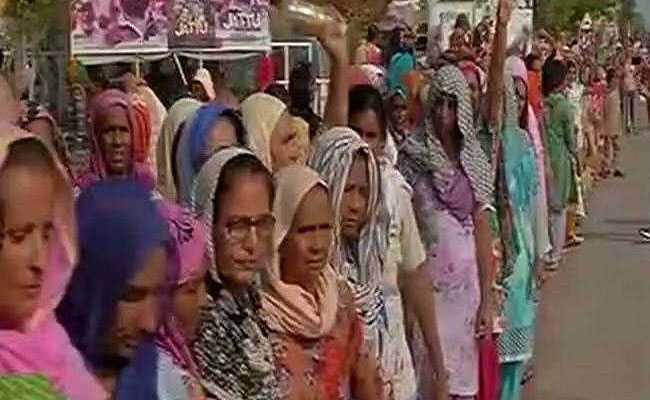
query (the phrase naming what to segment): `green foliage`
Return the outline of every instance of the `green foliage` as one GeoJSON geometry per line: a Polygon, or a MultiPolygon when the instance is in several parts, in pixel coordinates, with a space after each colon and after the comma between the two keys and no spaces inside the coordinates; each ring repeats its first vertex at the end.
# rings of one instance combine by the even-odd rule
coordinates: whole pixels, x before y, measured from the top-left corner
{"type": "Polygon", "coordinates": [[[587,12],[591,15],[594,21],[601,17],[605,17],[616,19],[622,23],[625,21],[638,21],[641,17],[635,11],[635,0],[538,0],[538,22],[546,29],[557,33],[562,31],[571,32],[575,32],[579,26],[582,19],[587,12]]]}
{"type": "Polygon", "coordinates": [[[12,21],[12,28],[9,33],[13,40],[18,41],[23,36],[28,44],[39,46],[50,35],[55,28],[65,29],[64,25],[56,22],[62,22],[62,4],[68,3],[61,0],[16,0],[9,2],[5,11],[5,15],[12,21]]]}

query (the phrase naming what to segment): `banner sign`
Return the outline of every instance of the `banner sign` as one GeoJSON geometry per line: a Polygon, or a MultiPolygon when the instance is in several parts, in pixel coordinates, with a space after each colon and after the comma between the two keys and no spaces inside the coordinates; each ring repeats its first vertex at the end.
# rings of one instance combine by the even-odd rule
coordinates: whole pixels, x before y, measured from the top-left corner
{"type": "Polygon", "coordinates": [[[222,0],[217,2],[217,8],[215,14],[215,35],[217,46],[224,50],[269,50],[271,45],[270,22],[270,0],[222,0]]]}
{"type": "Polygon", "coordinates": [[[105,54],[166,52],[171,49],[182,49],[186,50],[199,49],[203,52],[218,51],[268,51],[271,46],[270,19],[270,0],[71,0],[71,49],[73,54],[105,54]]]}
{"type": "Polygon", "coordinates": [[[241,50],[270,50],[271,39],[270,28],[270,7],[269,0],[173,0],[172,16],[173,26],[170,30],[169,44],[171,48],[181,48],[185,49],[200,48],[207,51],[212,50],[224,51],[241,50]]]}
{"type": "Polygon", "coordinates": [[[169,45],[173,48],[192,48],[196,47],[203,48],[214,46],[214,14],[211,0],[174,0],[171,15],[171,27],[169,31],[169,45]]]}
{"type": "Polygon", "coordinates": [[[72,0],[70,12],[71,24],[71,50],[73,54],[108,54],[142,52],[155,52],[168,51],[168,0],[72,0]]]}

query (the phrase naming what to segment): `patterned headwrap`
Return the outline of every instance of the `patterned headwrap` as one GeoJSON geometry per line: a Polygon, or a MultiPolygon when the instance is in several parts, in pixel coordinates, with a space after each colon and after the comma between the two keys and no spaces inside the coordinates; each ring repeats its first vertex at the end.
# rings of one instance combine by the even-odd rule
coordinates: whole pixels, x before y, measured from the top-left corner
{"type": "MultiPolygon", "coordinates": [[[[201,375],[202,386],[211,397],[225,399],[275,400],[279,398],[273,360],[271,344],[261,318],[257,284],[253,284],[243,295],[235,297],[229,291],[224,289],[217,293],[213,290],[208,290],[208,304],[202,311],[200,328],[193,346],[193,353],[201,375]]],[[[219,150],[203,166],[193,185],[192,196],[192,209],[207,223],[209,232],[207,249],[208,267],[210,278],[208,287],[221,286],[221,280],[216,262],[214,231],[213,226],[215,222],[214,207],[217,189],[222,173],[230,162],[242,157],[256,158],[249,150],[233,147],[219,150]]]]}
{"type": "Polygon", "coordinates": [[[320,174],[322,178],[330,187],[330,199],[334,213],[334,245],[332,250],[331,265],[350,282],[354,293],[356,309],[364,324],[364,338],[378,359],[382,360],[386,358],[384,342],[387,334],[387,317],[383,291],[383,281],[384,263],[388,248],[389,216],[383,201],[379,165],[367,143],[348,127],[339,127],[331,130],[317,138],[313,146],[308,165],[320,174]],[[362,228],[358,239],[351,243],[342,237],[341,205],[346,183],[355,159],[358,154],[365,156],[369,182],[368,219],[362,228]]]}
{"type": "MultiPolygon", "coordinates": [[[[448,64],[439,69],[435,74],[432,80],[428,97],[428,114],[432,110],[436,100],[444,94],[451,95],[457,99],[457,118],[459,130],[462,136],[462,147],[460,157],[461,166],[469,178],[474,195],[478,203],[484,205],[493,205],[494,181],[494,175],[477,138],[473,120],[473,112],[468,85],[461,71],[456,67],[448,64]]],[[[447,178],[454,173],[454,168],[447,156],[436,133],[430,113],[425,120],[425,128],[412,136],[405,143],[398,162],[398,167],[410,185],[414,186],[419,176],[424,173],[433,173],[434,177],[447,178]]]]}
{"type": "Polygon", "coordinates": [[[314,142],[308,165],[319,173],[323,179],[330,187],[332,204],[335,217],[335,247],[333,253],[333,265],[340,269],[356,258],[350,255],[341,233],[341,206],[345,185],[355,159],[358,154],[365,156],[367,161],[370,194],[368,203],[369,219],[361,231],[358,246],[358,265],[354,265],[355,271],[348,271],[343,275],[356,282],[376,286],[382,281],[384,256],[387,248],[387,227],[382,219],[385,215],[382,211],[382,200],[378,164],[367,143],[352,130],[344,127],[333,129],[321,136],[314,142]]]}

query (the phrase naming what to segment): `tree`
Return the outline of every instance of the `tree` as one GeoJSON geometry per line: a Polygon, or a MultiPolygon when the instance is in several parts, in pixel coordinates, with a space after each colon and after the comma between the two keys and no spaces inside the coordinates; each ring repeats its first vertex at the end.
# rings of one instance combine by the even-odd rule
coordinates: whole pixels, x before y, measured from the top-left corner
{"type": "Polygon", "coordinates": [[[565,31],[572,32],[576,31],[584,15],[588,12],[594,18],[600,17],[606,9],[616,4],[617,0],[537,0],[538,5],[537,9],[538,15],[537,22],[545,29],[557,33],[565,31]]]}

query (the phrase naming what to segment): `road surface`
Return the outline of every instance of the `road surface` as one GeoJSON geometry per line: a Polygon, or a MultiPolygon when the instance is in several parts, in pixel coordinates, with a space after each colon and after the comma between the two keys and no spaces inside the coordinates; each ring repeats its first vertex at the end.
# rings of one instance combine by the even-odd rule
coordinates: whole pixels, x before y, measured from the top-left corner
{"type": "Polygon", "coordinates": [[[571,252],[562,268],[542,289],[538,318],[535,366],[535,378],[526,386],[524,400],[650,400],[650,245],[640,243],[637,231],[640,227],[650,225],[650,134],[645,133],[640,136],[626,138],[622,155],[621,163],[626,173],[625,179],[611,179],[599,185],[589,199],[589,217],[582,229],[587,241],[578,249],[571,252]]]}

